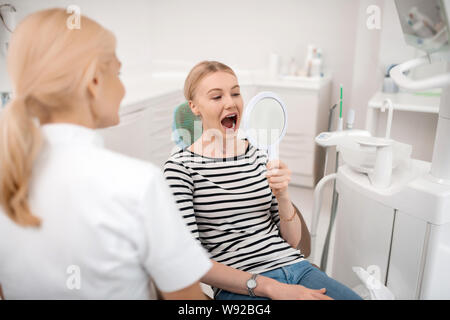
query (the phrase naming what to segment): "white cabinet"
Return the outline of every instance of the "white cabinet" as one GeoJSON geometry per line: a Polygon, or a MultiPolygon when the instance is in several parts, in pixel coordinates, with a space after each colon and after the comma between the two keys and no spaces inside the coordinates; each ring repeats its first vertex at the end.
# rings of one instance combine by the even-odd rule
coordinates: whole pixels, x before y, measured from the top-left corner
{"type": "Polygon", "coordinates": [[[392,233],[394,224],[395,211],[391,208],[369,198],[361,196],[353,189],[338,181],[337,187],[339,194],[338,210],[336,217],[336,227],[332,269],[331,273],[333,278],[351,288],[359,286],[362,283],[352,269],[354,267],[361,267],[370,272],[384,284],[387,280],[392,233]]]}
{"type": "Polygon", "coordinates": [[[175,145],[171,138],[172,132],[173,112],[177,106],[185,101],[181,91],[179,90],[140,102],[136,104],[124,108],[120,115],[121,120],[119,125],[105,129],[99,130],[99,132],[103,137],[107,148],[127,155],[151,162],[161,168],[170,155],[175,149],[175,145]]]}
{"type": "Polygon", "coordinates": [[[430,167],[429,163],[412,159],[409,170],[418,173],[419,177],[402,185],[399,181],[398,170],[390,188],[381,189],[372,187],[366,175],[361,174],[344,165],[339,167],[336,183],[339,199],[334,235],[335,239],[332,263],[332,277],[353,289],[361,283],[351,269],[356,266],[376,272],[374,276],[393,293],[396,299],[450,299],[450,276],[448,270],[450,263],[450,194],[448,186],[441,184],[436,184],[426,175],[430,167]]]}
{"type": "Polygon", "coordinates": [[[391,251],[388,277],[387,282],[387,286],[398,299],[418,299],[420,294],[422,274],[425,262],[426,244],[426,240],[430,231],[427,222],[412,216],[402,211],[397,211],[392,239],[391,251]]]}
{"type": "Polygon", "coordinates": [[[279,156],[282,161],[286,163],[292,172],[292,177],[291,184],[301,186],[314,187],[317,181],[322,177],[323,171],[324,153],[322,149],[315,145],[314,139],[320,132],[327,131],[328,115],[328,111],[330,107],[330,94],[331,82],[328,80],[323,80],[317,88],[303,88],[298,85],[263,85],[257,86],[257,91],[270,91],[274,92],[282,99],[286,106],[288,115],[288,125],[286,135],[280,146],[279,156]]]}

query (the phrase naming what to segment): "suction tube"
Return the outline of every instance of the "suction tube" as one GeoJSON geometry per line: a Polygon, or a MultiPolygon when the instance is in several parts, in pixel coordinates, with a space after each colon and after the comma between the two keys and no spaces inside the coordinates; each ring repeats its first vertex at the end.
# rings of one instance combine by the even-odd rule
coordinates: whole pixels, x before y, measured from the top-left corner
{"type": "Polygon", "coordinates": [[[336,179],[337,175],[335,172],[331,174],[326,176],[321,179],[316,186],[314,192],[314,198],[312,214],[311,233],[311,250],[310,261],[314,261],[314,259],[316,252],[316,239],[318,223],[320,215],[322,198],[322,192],[323,188],[327,183],[336,179]]]}

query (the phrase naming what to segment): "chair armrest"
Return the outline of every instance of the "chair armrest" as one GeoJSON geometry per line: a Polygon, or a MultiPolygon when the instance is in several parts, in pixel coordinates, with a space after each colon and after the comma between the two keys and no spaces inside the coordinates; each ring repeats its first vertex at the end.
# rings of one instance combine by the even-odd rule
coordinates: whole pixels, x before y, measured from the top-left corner
{"type": "Polygon", "coordinates": [[[311,251],[311,238],[310,233],[302,215],[298,208],[296,207],[294,203],[292,203],[293,206],[295,211],[299,217],[301,221],[301,238],[299,243],[297,247],[305,257],[306,258],[310,255],[311,251]]]}

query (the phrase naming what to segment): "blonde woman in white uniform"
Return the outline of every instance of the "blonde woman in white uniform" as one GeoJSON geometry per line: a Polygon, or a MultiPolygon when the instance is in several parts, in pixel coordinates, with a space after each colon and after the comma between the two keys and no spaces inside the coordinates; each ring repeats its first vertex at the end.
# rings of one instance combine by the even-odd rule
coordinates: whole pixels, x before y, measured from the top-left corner
{"type": "Polygon", "coordinates": [[[165,299],[204,299],[198,281],[211,267],[209,259],[187,230],[176,208],[171,194],[159,169],[148,163],[111,152],[103,148],[101,138],[94,129],[107,127],[119,123],[118,109],[125,92],[119,77],[120,64],[115,54],[115,37],[93,20],[81,16],[81,29],[69,29],[66,24],[68,16],[63,9],[39,11],[25,18],[15,31],[9,48],[8,67],[14,90],[14,98],[2,113],[0,129],[0,283],[5,299],[139,299],[156,298],[149,286],[150,278],[154,281],[165,299]]]}

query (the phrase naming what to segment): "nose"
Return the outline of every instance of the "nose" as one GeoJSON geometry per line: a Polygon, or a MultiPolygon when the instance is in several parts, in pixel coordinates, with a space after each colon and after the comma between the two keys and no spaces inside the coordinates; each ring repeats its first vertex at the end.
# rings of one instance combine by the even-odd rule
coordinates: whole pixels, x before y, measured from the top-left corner
{"type": "Polygon", "coordinates": [[[225,108],[227,109],[235,107],[235,102],[234,102],[232,97],[230,96],[232,95],[226,95],[226,98],[224,102],[225,102],[225,108]]]}

